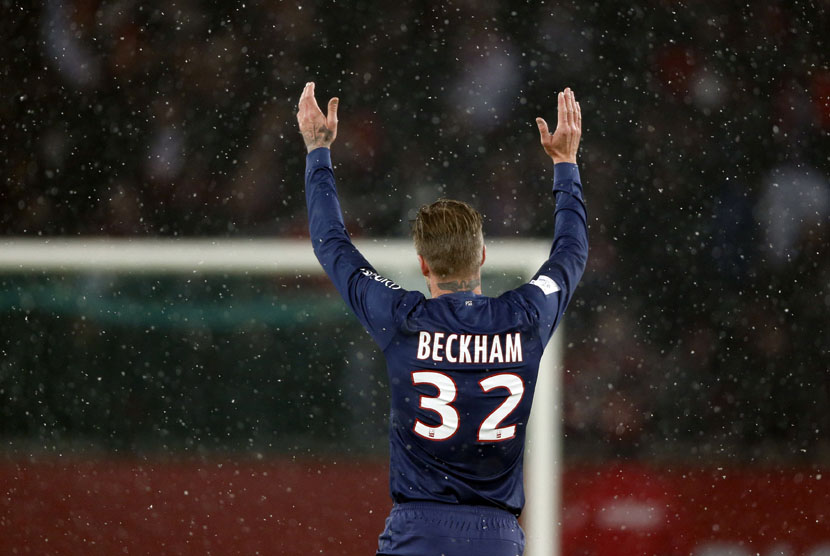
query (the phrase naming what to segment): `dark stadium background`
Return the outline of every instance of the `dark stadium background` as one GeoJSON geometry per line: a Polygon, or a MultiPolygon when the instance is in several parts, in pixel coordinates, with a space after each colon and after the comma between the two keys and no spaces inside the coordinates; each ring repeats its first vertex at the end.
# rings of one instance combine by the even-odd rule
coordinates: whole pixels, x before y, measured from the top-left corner
{"type": "MultiPolygon", "coordinates": [[[[469,200],[484,213],[487,237],[551,237],[550,164],[539,146],[534,117],[555,118],[555,92],[572,86],[585,114],[580,164],[588,198],[591,250],[588,268],[566,319],[563,547],[566,554],[607,554],[610,546],[631,554],[827,554],[829,550],[830,318],[830,82],[827,1],[495,2],[115,2],[52,0],[41,3],[2,2],[0,57],[0,224],[5,237],[306,237],[303,185],[304,153],[293,114],[303,83],[314,79],[320,99],[340,96],[340,131],[333,152],[348,225],[354,237],[403,237],[418,205],[444,195],[469,200]],[[630,528],[599,511],[613,497],[630,501],[630,528]]],[[[386,496],[385,377],[380,355],[321,278],[8,273],[0,280],[0,553],[21,553],[371,553],[390,503],[386,496]]]]}

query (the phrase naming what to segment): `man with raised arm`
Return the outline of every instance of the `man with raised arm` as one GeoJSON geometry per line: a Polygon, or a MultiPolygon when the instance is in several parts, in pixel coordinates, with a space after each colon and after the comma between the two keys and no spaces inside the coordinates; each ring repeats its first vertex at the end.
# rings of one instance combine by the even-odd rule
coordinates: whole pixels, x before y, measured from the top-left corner
{"type": "Polygon", "coordinates": [[[548,258],[530,282],[494,298],[481,295],[480,269],[485,260],[481,215],[465,202],[443,199],[420,208],[412,229],[419,265],[429,287],[431,299],[416,291],[407,291],[380,275],[352,244],[343,222],[329,151],[337,133],[338,98],[331,99],[325,116],[314,98],[314,83],[307,83],[299,101],[298,124],[308,151],[305,180],[311,239],[316,256],[341,295],[382,350],[387,361],[390,393],[390,487],[394,505],[379,541],[378,555],[437,556],[514,556],[523,554],[524,536],[517,520],[524,504],[523,469],[524,441],[541,355],[562,316],[586,265],[588,247],[586,213],[576,160],[581,132],[581,110],[570,88],[558,94],[558,122],[552,134],[543,118],[536,118],[543,148],[554,162],[555,229],[553,245],[548,258]]]}

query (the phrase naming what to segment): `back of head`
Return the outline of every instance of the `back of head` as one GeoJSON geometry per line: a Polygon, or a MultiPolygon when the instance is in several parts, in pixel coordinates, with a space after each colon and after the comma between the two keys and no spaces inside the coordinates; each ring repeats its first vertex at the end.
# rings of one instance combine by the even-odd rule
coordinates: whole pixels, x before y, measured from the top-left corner
{"type": "Polygon", "coordinates": [[[412,233],[417,253],[425,259],[432,272],[442,279],[451,278],[464,278],[477,274],[480,268],[483,244],[482,219],[481,214],[468,204],[461,201],[446,199],[440,199],[432,204],[422,206],[419,210],[412,227],[412,233]]]}

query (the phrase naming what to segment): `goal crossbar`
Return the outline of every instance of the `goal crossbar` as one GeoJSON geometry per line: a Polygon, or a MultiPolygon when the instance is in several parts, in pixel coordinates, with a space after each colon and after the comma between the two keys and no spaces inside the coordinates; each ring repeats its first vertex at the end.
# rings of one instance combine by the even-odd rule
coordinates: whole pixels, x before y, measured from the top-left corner
{"type": "MultiPolygon", "coordinates": [[[[308,239],[285,240],[262,239],[150,239],[72,238],[36,239],[22,238],[0,241],[0,271],[94,271],[156,273],[208,272],[284,273],[290,271],[313,273],[321,271],[320,265],[314,256],[308,239]]],[[[550,242],[539,240],[491,239],[487,241],[487,269],[501,268],[535,272],[545,259],[550,242]]],[[[414,268],[416,264],[414,247],[411,241],[402,239],[355,240],[356,245],[377,270],[388,268],[400,269],[403,262],[414,268]]]]}

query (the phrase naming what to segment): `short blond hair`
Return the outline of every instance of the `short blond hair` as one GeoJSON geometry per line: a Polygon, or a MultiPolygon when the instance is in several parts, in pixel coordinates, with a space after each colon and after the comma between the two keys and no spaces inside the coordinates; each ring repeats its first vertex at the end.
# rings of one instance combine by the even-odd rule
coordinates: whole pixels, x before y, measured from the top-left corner
{"type": "Polygon", "coordinates": [[[417,253],[425,259],[432,272],[442,279],[451,278],[465,278],[476,274],[480,268],[483,245],[482,215],[466,202],[447,199],[440,199],[433,203],[420,207],[412,226],[412,233],[417,253]]]}

